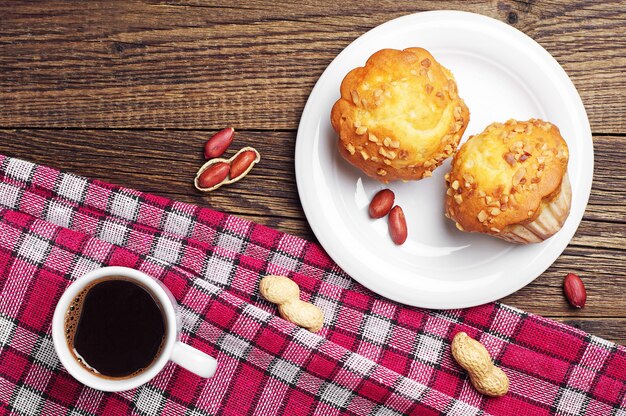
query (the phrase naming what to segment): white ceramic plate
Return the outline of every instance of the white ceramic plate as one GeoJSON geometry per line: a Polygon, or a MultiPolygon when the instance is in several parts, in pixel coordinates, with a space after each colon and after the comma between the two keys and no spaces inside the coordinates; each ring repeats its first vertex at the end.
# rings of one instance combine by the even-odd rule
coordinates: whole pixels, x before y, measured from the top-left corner
{"type": "Polygon", "coordinates": [[[295,159],[298,190],[306,216],[317,238],[336,263],[355,279],[373,291],[396,301],[415,306],[440,309],[468,307],[499,299],[525,286],[547,269],[564,250],[580,223],[589,197],[593,173],[593,148],[589,122],[579,95],[565,72],[549,53],[525,34],[499,21],[479,15],[455,11],[435,11],[404,16],[375,28],[358,38],[335,58],[319,79],[306,104],[298,130],[295,159]],[[402,49],[414,46],[425,47],[456,76],[460,95],[471,110],[471,120],[464,137],[481,132],[491,122],[513,118],[523,120],[533,117],[549,120],[558,126],[570,149],[569,174],[574,189],[571,213],[562,230],[546,242],[534,245],[516,246],[489,236],[459,232],[444,215],[444,175],[449,169],[449,161],[435,171],[433,177],[416,182],[388,184],[396,195],[396,203],[402,206],[408,223],[408,239],[403,246],[395,246],[388,237],[387,219],[371,220],[367,213],[369,202],[375,193],[386,186],[369,178],[343,160],[336,150],[336,135],[330,124],[330,111],[339,94],[341,80],[352,68],[363,65],[371,54],[383,48],[402,49]]]}

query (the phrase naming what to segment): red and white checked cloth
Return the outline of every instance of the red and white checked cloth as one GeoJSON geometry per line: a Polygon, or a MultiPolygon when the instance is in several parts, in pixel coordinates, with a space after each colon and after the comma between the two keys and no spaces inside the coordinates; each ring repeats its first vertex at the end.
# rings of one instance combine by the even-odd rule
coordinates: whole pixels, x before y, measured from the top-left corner
{"type": "Polygon", "coordinates": [[[13,158],[0,156],[0,414],[86,415],[91,414],[191,415],[356,414],[475,415],[498,414],[527,415],[626,415],[626,349],[576,329],[496,303],[463,310],[431,311],[404,306],[374,295],[342,272],[316,244],[222,213],[91,180],[13,158]],[[100,392],[80,385],[60,365],[51,342],[50,327],[54,306],[67,285],[88,271],[106,265],[121,265],[137,268],[162,281],[178,299],[183,317],[183,341],[216,357],[220,365],[214,378],[204,380],[171,363],[153,381],[137,389],[118,394],[100,392]],[[461,330],[480,340],[511,379],[510,393],[501,398],[486,398],[475,391],[448,351],[452,335],[461,330]],[[275,307],[258,297],[258,280],[266,274],[290,275],[302,287],[302,297],[325,310],[325,327],[315,335],[277,317],[275,307]]]}

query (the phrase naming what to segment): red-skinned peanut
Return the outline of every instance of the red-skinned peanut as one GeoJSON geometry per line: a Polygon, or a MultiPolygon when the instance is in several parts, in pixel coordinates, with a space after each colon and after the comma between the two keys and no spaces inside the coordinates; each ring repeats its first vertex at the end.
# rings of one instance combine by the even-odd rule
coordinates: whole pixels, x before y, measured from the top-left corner
{"type": "Polygon", "coordinates": [[[205,143],[204,150],[204,155],[207,160],[221,156],[228,148],[233,141],[234,133],[234,128],[229,127],[222,130],[216,133],[205,143]]]}

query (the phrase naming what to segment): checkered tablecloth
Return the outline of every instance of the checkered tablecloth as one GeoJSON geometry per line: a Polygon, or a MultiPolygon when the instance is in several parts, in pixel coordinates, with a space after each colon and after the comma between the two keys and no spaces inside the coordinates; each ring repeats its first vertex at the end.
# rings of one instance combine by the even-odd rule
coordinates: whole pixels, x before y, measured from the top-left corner
{"type": "Polygon", "coordinates": [[[474,415],[493,414],[530,415],[626,415],[626,349],[576,329],[496,303],[463,310],[431,311],[400,305],[373,294],[344,274],[316,244],[219,212],[96,181],[0,155],[0,414],[86,415],[91,414],[193,415],[356,414],[474,415]],[[171,363],[149,384],[118,394],[100,392],[80,385],[60,365],[51,341],[50,328],[55,303],[68,285],[88,271],[108,264],[134,267],[162,281],[178,300],[183,318],[183,341],[217,358],[219,366],[215,377],[204,380],[171,363]],[[465,372],[451,358],[449,347],[452,336],[461,330],[480,340],[511,379],[510,393],[501,398],[487,398],[474,391],[465,372]],[[277,317],[275,307],[258,296],[258,280],[266,274],[289,275],[302,287],[302,297],[325,310],[325,327],[315,335],[277,317]]]}

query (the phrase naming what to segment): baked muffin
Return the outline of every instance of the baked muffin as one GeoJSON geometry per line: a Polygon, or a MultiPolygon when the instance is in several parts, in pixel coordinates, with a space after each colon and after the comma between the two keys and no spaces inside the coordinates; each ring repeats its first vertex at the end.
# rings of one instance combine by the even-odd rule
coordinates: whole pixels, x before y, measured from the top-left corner
{"type": "Polygon", "coordinates": [[[364,67],[355,68],[346,75],[341,85],[341,98],[334,104],[331,114],[332,126],[339,136],[338,147],[340,154],[349,162],[371,177],[383,182],[398,180],[418,180],[431,175],[433,170],[455,151],[469,121],[469,110],[457,93],[457,85],[451,72],[437,62],[429,52],[421,48],[409,48],[404,50],[383,49],[373,54],[367,61],[364,67]]]}
{"type": "Polygon", "coordinates": [[[525,122],[510,120],[505,123],[493,123],[481,133],[471,137],[461,147],[453,158],[451,170],[447,176],[446,215],[456,222],[457,228],[463,231],[486,233],[511,242],[524,244],[541,242],[555,234],[563,225],[569,213],[571,201],[571,189],[567,174],[568,148],[557,127],[550,123],[534,119],[525,122]]]}

